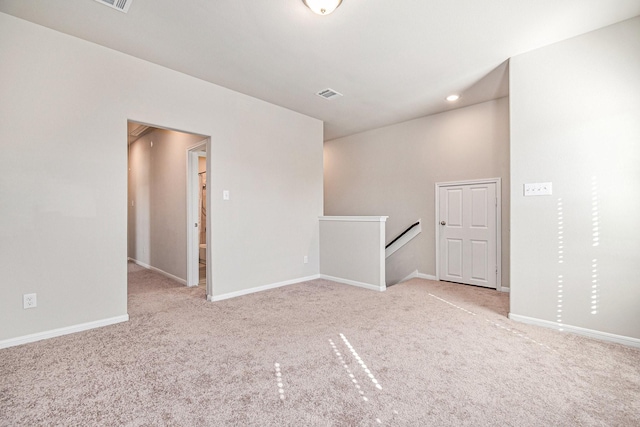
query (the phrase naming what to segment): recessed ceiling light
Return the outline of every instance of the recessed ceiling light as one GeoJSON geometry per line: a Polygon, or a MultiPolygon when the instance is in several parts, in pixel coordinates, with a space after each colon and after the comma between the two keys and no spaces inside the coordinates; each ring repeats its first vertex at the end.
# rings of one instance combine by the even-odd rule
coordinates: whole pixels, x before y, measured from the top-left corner
{"type": "Polygon", "coordinates": [[[460,99],[460,95],[456,94],[453,94],[446,97],[446,100],[450,102],[454,102],[460,99]]]}

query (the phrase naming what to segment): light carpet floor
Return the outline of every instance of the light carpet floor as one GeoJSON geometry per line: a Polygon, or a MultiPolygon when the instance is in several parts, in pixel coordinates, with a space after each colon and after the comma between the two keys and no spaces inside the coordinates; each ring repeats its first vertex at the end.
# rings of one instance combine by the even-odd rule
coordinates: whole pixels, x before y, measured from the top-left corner
{"type": "Polygon", "coordinates": [[[129,322],[12,348],[0,350],[0,426],[80,425],[84,426],[484,426],[640,426],[640,350],[513,322],[507,319],[508,294],[462,285],[414,279],[379,293],[320,279],[215,303],[206,302],[202,287],[187,288],[155,273],[130,264],[129,285],[129,322]]]}

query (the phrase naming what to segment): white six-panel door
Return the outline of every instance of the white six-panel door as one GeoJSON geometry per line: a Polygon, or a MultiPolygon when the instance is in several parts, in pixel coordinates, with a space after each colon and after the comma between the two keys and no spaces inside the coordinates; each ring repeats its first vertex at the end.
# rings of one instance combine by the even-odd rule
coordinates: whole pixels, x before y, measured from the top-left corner
{"type": "Polygon", "coordinates": [[[439,279],[449,281],[493,288],[497,288],[497,213],[496,182],[443,186],[439,186],[438,202],[439,208],[438,226],[439,236],[439,279]]]}

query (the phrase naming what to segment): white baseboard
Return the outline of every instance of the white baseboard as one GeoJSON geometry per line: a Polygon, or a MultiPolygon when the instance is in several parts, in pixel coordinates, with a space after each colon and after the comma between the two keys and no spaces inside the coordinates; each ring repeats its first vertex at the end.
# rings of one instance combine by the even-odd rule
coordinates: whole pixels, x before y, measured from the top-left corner
{"type": "Polygon", "coordinates": [[[556,322],[549,321],[515,314],[509,313],[509,318],[515,321],[524,323],[558,330],[560,327],[564,331],[604,341],[612,342],[636,348],[640,348],[640,339],[589,329],[564,324],[560,325],[556,322]]]}
{"type": "Polygon", "coordinates": [[[408,280],[419,278],[418,279],[434,280],[438,280],[434,275],[421,273],[417,270],[413,270],[409,275],[398,282],[399,283],[405,282],[408,280]]]}
{"type": "Polygon", "coordinates": [[[399,281],[398,283],[401,283],[412,279],[418,277],[418,270],[414,270],[414,271],[399,281]]]}
{"type": "Polygon", "coordinates": [[[332,281],[344,284],[360,287],[371,290],[378,291],[385,291],[387,286],[379,286],[362,282],[346,279],[336,277],[322,274],[321,273],[319,278],[332,281]]]}
{"type": "Polygon", "coordinates": [[[414,270],[414,271],[398,282],[399,283],[401,283],[410,280],[414,278],[419,278],[423,279],[436,281],[437,280],[435,276],[421,273],[417,270],[414,270]]]}
{"type": "Polygon", "coordinates": [[[211,302],[219,301],[263,291],[280,287],[303,282],[313,280],[320,278],[320,275],[312,275],[314,276],[309,276],[285,281],[274,283],[229,293],[218,295],[207,295],[207,300],[211,302]]]}
{"type": "Polygon", "coordinates": [[[129,314],[80,324],[56,329],[8,339],[0,341],[0,349],[11,347],[42,340],[70,334],[115,324],[128,321],[129,317],[128,315],[129,314]]]}
{"type": "Polygon", "coordinates": [[[186,280],[178,277],[158,268],[157,268],[145,263],[132,258],[128,258],[129,260],[142,267],[151,270],[180,283],[184,285],[188,284],[187,283],[186,280]]]}
{"type": "MultiPolygon", "coordinates": [[[[409,280],[414,278],[418,278],[435,281],[439,280],[435,277],[437,276],[421,273],[417,270],[415,270],[397,283],[401,283],[409,280]]],[[[508,293],[510,292],[510,288],[508,287],[502,287],[497,291],[508,293]]]]}
{"type": "Polygon", "coordinates": [[[437,279],[434,275],[430,275],[421,273],[418,273],[416,277],[423,279],[435,281],[437,281],[437,279]]]}
{"type": "Polygon", "coordinates": [[[361,282],[325,275],[320,274],[290,280],[261,286],[224,294],[218,295],[207,295],[207,301],[214,302],[237,297],[263,291],[293,284],[314,280],[320,278],[344,284],[361,287],[372,290],[379,291],[384,291],[386,287],[382,289],[378,286],[361,282]]]}

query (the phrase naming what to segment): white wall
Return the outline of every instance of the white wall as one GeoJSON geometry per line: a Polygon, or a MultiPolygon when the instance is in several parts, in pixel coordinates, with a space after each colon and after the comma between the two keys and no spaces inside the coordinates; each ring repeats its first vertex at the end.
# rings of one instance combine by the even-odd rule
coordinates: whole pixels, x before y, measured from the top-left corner
{"type": "Polygon", "coordinates": [[[434,183],[439,182],[500,177],[503,185],[502,204],[502,268],[503,286],[508,286],[509,258],[509,136],[508,98],[501,99],[426,117],[326,142],[324,146],[325,168],[325,215],[389,215],[386,226],[386,241],[388,242],[417,220],[422,219],[422,233],[387,259],[387,284],[394,284],[417,269],[423,274],[435,275],[435,204],[434,183]]]}
{"type": "Polygon", "coordinates": [[[320,217],[320,270],[322,277],[371,289],[382,291],[386,289],[385,270],[385,224],[387,217],[320,217]]]}
{"type": "MultiPolygon", "coordinates": [[[[129,151],[129,224],[128,231],[129,247],[128,256],[137,261],[156,268],[186,281],[187,259],[187,224],[186,201],[187,149],[204,140],[203,136],[167,130],[158,129],[142,137],[131,144],[129,151]]],[[[204,157],[198,166],[206,162],[204,157]]],[[[203,171],[207,167],[202,165],[203,171]]]]}
{"type": "Polygon", "coordinates": [[[640,17],[512,58],[511,63],[511,195],[512,199],[511,286],[511,314],[629,337],[640,338],[640,177],[640,17]],[[547,181],[553,182],[553,196],[523,197],[523,183],[547,181]]]}
{"type": "Polygon", "coordinates": [[[223,189],[231,190],[231,201],[225,202],[213,196],[207,211],[214,212],[212,230],[213,293],[217,295],[319,274],[318,216],[322,215],[322,122],[317,120],[102,47],[0,13],[0,142],[3,151],[0,160],[0,340],[126,315],[127,201],[127,119],[211,136],[210,169],[213,195],[221,195],[223,189]],[[22,310],[22,294],[37,292],[38,309],[22,310]],[[309,264],[302,263],[304,254],[309,256],[309,264]]]}

